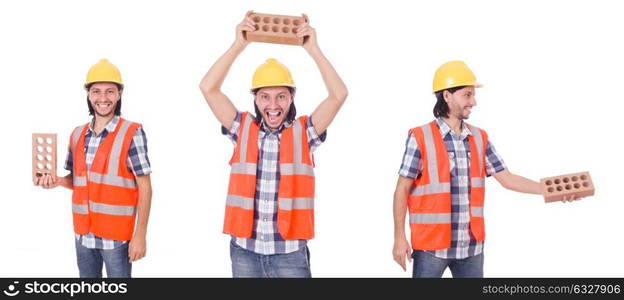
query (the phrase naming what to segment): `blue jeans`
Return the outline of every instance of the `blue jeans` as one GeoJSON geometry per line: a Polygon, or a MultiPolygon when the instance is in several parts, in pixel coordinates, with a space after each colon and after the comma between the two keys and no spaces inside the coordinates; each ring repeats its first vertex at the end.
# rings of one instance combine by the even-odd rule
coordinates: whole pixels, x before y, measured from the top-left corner
{"type": "Polygon", "coordinates": [[[232,264],[232,273],[234,278],[242,278],[249,277],[256,278],[260,277],[265,278],[277,277],[298,278],[307,278],[311,277],[309,254],[307,246],[297,251],[286,254],[264,255],[255,253],[251,251],[244,249],[230,241],[230,252],[232,264]]]}
{"type": "Polygon", "coordinates": [[[81,278],[102,278],[102,265],[104,264],[106,268],[106,273],[108,278],[131,278],[131,263],[129,262],[128,249],[129,243],[125,243],[117,248],[109,250],[97,249],[90,249],[84,246],[77,240],[75,240],[77,258],[77,262],[79,270],[79,274],[81,278]]]}
{"type": "Polygon", "coordinates": [[[474,277],[483,278],[483,268],[484,258],[483,253],[463,259],[445,259],[439,258],[425,251],[415,250],[412,255],[413,261],[413,278],[431,278],[429,277],[441,278],[446,268],[449,267],[454,278],[461,278],[474,277]]]}

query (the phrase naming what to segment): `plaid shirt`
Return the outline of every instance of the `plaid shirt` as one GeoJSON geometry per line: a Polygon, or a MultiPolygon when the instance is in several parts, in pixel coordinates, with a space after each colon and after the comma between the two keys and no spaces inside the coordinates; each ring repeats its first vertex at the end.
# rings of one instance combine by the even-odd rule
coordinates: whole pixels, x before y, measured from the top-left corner
{"type": "MultiPolygon", "coordinates": [[[[278,190],[280,177],[279,170],[279,145],[282,130],[292,126],[292,122],[284,122],[277,131],[271,132],[262,121],[257,142],[259,146],[256,179],[256,190],[254,198],[254,221],[255,225],[250,238],[239,238],[231,236],[237,245],[247,250],[260,254],[267,255],[292,253],[306,246],[306,240],[284,240],[278,230],[277,223],[277,208],[278,190]]],[[[312,118],[308,118],[306,126],[308,137],[308,143],[311,153],[325,140],[326,132],[319,136],[312,123],[312,118]]],[[[230,138],[236,146],[238,139],[238,133],[243,113],[238,112],[229,131],[222,126],[222,133],[230,138]]]]}
{"type": "MultiPolygon", "coordinates": [[[[141,176],[151,174],[151,169],[147,153],[147,142],[145,133],[140,126],[134,136],[129,149],[127,162],[128,168],[135,176],[141,176]]],[[[110,132],[114,132],[119,121],[119,116],[115,116],[105,127],[103,131],[97,136],[93,130],[93,120],[90,124],[85,136],[85,152],[87,169],[90,169],[96,153],[99,146],[104,139],[110,132]]],[[[75,234],[76,239],[85,247],[92,249],[100,249],[107,250],[114,249],[128,241],[119,241],[101,238],[90,233],[86,235],[75,234]]],[[[65,163],[65,169],[73,173],[73,157],[70,146],[65,163]]]]}
{"type": "MultiPolygon", "coordinates": [[[[469,207],[470,199],[470,178],[469,169],[471,155],[469,143],[467,136],[472,134],[467,126],[463,122],[461,126],[462,131],[459,137],[454,134],[451,129],[441,118],[435,119],[446,146],[450,165],[452,206],[451,220],[452,224],[451,239],[451,247],[446,249],[426,251],[437,257],[447,259],[462,259],[480,254],[483,250],[483,242],[477,242],[469,229],[470,221],[469,207]]],[[[411,179],[417,178],[423,172],[423,164],[416,140],[411,131],[406,142],[406,147],[399,175],[411,179]]],[[[486,152],[486,175],[489,176],[507,169],[502,159],[497,153],[492,143],[488,140],[486,152]]]]}

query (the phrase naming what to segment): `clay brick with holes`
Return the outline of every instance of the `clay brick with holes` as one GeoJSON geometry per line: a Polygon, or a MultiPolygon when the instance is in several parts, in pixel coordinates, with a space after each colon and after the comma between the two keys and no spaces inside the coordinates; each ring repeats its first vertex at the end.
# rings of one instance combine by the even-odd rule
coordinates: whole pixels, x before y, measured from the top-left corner
{"type": "Polygon", "coordinates": [[[296,36],[297,27],[304,23],[308,23],[308,19],[303,16],[299,17],[295,16],[291,16],[267,14],[253,13],[253,12],[247,15],[251,17],[255,24],[256,31],[246,33],[246,38],[248,41],[294,45],[303,45],[304,39],[296,36]]]}
{"type": "Polygon", "coordinates": [[[57,134],[41,133],[32,133],[32,178],[35,183],[36,178],[44,175],[45,174],[49,174],[56,178],[57,163],[57,134]]]}
{"type": "Polygon", "coordinates": [[[545,202],[550,202],[561,201],[565,197],[569,197],[574,196],[575,198],[586,197],[594,195],[595,189],[589,172],[583,172],[577,173],[544,178],[540,180],[540,182],[542,189],[542,193],[544,196],[545,202]]]}

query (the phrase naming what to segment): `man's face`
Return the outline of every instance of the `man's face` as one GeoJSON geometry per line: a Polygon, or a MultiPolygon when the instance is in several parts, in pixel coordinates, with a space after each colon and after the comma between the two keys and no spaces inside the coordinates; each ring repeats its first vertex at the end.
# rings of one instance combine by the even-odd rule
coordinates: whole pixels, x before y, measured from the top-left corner
{"type": "Polygon", "coordinates": [[[444,97],[449,107],[449,116],[457,118],[461,120],[468,119],[471,112],[472,107],[476,106],[475,91],[476,93],[475,87],[469,86],[458,90],[451,94],[450,92],[444,90],[444,97]]]}
{"type": "Polygon", "coordinates": [[[271,129],[277,129],[285,120],[292,102],[292,95],[287,87],[266,87],[258,90],[255,97],[255,102],[259,110],[266,125],[271,129]]]}
{"type": "Polygon", "coordinates": [[[88,97],[91,104],[97,116],[103,117],[107,117],[114,113],[116,105],[121,98],[122,91],[120,91],[115,83],[107,82],[99,82],[91,85],[88,91],[88,97]]]}

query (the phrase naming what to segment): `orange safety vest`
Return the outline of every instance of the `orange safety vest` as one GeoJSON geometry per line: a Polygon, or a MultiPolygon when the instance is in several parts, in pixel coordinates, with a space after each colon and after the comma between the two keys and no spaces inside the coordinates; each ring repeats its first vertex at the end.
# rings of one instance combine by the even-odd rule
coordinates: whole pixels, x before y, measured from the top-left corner
{"type": "MultiPolygon", "coordinates": [[[[449,248],[451,244],[451,215],[452,211],[451,194],[451,182],[449,160],[444,140],[435,121],[425,125],[411,129],[416,139],[422,157],[423,169],[422,175],[413,181],[408,201],[412,248],[416,250],[437,250],[449,248]]],[[[477,241],[483,241],[485,237],[483,212],[485,185],[485,151],[487,144],[487,136],[486,132],[476,127],[467,124],[472,134],[468,136],[471,154],[470,167],[470,230],[477,241]]]]}
{"type": "Polygon", "coordinates": [[[120,118],[115,130],[106,136],[98,148],[90,170],[87,170],[85,154],[85,137],[89,124],[82,125],[76,128],[71,136],[70,145],[73,156],[73,185],[72,206],[74,229],[75,233],[84,235],[90,232],[99,237],[121,241],[131,240],[134,229],[138,198],[138,190],[134,174],[127,169],[127,160],[129,148],[136,131],[141,125],[120,118]]]}
{"type": "MultiPolygon", "coordinates": [[[[285,240],[296,239],[310,239],[314,237],[314,185],[313,158],[309,150],[308,139],[306,128],[307,117],[303,116],[294,121],[292,126],[284,129],[281,134],[279,149],[279,164],[280,178],[278,194],[278,211],[277,215],[278,231],[285,240]]],[[[256,178],[258,155],[258,136],[260,128],[250,113],[246,112],[242,114],[242,119],[238,133],[238,140],[232,157],[230,161],[231,169],[226,206],[223,232],[242,238],[250,238],[254,221],[254,200],[256,188],[256,178]]]]}

